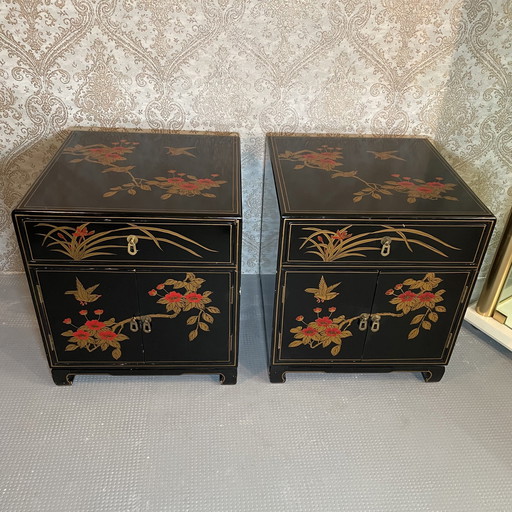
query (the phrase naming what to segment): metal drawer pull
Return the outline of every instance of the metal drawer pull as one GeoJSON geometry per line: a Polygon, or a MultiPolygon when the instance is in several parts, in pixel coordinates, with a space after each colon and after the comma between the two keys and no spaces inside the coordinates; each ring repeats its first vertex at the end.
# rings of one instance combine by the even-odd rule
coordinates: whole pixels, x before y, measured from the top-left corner
{"type": "Polygon", "coordinates": [[[129,324],[129,328],[131,332],[137,332],[139,329],[139,324],[136,317],[132,317],[132,318],[129,324]]]}
{"type": "Polygon", "coordinates": [[[388,256],[390,253],[390,247],[392,240],[390,237],[386,236],[381,239],[382,248],[380,254],[384,257],[388,256]]]}
{"type": "Polygon", "coordinates": [[[371,316],[371,318],[372,322],[370,328],[371,332],[375,332],[379,331],[380,327],[380,322],[381,316],[377,314],[375,314],[371,316]]]}
{"type": "Polygon", "coordinates": [[[137,236],[133,235],[129,235],[127,238],[128,245],[127,248],[129,254],[133,256],[137,254],[138,250],[137,251],[136,244],[138,243],[138,239],[137,236]]]}
{"type": "Polygon", "coordinates": [[[367,329],[368,325],[369,314],[368,314],[365,313],[360,315],[359,326],[359,330],[363,331],[367,329]]]}
{"type": "Polygon", "coordinates": [[[143,317],[142,320],[142,329],[144,333],[151,333],[151,318],[149,317],[143,317]]]}

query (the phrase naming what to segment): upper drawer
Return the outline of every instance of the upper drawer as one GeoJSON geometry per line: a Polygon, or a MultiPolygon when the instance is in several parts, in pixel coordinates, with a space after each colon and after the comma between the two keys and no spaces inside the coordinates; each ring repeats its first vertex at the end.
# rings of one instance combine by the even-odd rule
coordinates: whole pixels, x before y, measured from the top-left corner
{"type": "Polygon", "coordinates": [[[394,222],[349,223],[344,221],[311,223],[304,221],[285,221],[284,238],[282,253],[283,263],[313,263],[343,265],[350,263],[408,264],[413,265],[426,263],[459,264],[478,265],[490,233],[492,224],[483,222],[425,223],[409,221],[400,223],[394,222]]]}
{"type": "Polygon", "coordinates": [[[156,221],[148,222],[141,220],[127,221],[123,219],[100,220],[96,219],[46,219],[30,217],[18,219],[19,227],[26,259],[28,263],[51,263],[112,264],[131,265],[139,263],[150,264],[178,264],[183,263],[206,264],[235,264],[238,252],[238,221],[156,221]]]}

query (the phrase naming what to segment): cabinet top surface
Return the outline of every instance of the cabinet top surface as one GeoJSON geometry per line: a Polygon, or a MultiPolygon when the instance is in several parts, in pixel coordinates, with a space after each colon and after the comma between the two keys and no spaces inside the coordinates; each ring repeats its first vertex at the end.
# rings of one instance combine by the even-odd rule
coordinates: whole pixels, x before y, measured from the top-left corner
{"type": "Polygon", "coordinates": [[[114,212],[123,213],[154,212],[158,214],[232,216],[239,216],[241,211],[240,198],[240,160],[239,137],[235,135],[220,135],[208,133],[160,133],[73,131],[21,203],[19,208],[29,210],[76,212],[114,212]]]}
{"type": "Polygon", "coordinates": [[[493,217],[489,211],[427,139],[384,137],[352,137],[312,135],[278,136],[267,136],[268,149],[274,173],[279,201],[282,215],[316,216],[321,215],[359,215],[458,216],[493,217]]]}

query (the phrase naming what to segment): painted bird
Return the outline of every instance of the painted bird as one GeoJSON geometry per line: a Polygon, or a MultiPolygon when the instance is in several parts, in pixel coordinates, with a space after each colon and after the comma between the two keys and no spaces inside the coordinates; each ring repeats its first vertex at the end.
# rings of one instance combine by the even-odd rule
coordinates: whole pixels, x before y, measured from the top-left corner
{"type": "Polygon", "coordinates": [[[99,284],[94,285],[86,289],[77,277],[76,279],[76,285],[77,289],[75,290],[66,291],[65,294],[73,295],[75,298],[82,306],[95,301],[101,297],[101,295],[92,293],[99,285],[99,284]]]}
{"type": "Polygon", "coordinates": [[[331,291],[333,290],[341,284],[339,282],[328,287],[323,276],[321,277],[318,288],[308,288],[304,290],[308,293],[312,293],[318,302],[323,302],[327,300],[330,300],[336,297],[340,293],[331,291]]]}
{"type": "Polygon", "coordinates": [[[397,151],[395,150],[393,151],[386,151],[382,152],[370,151],[366,151],[373,154],[374,154],[375,158],[383,160],[391,159],[395,159],[404,161],[406,160],[402,158],[391,153],[396,153],[397,151]]]}
{"type": "Polygon", "coordinates": [[[175,156],[186,155],[191,156],[195,158],[195,155],[194,155],[187,150],[195,149],[195,147],[186,147],[180,148],[170,147],[166,147],[167,150],[168,148],[168,154],[175,156]]]}

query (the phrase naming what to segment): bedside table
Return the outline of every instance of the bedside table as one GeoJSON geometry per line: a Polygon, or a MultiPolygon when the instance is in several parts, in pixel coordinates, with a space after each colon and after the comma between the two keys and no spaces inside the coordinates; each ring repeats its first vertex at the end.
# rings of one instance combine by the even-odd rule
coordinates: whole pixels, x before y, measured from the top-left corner
{"type": "Polygon", "coordinates": [[[260,269],[268,336],[270,381],[283,382],[288,371],[360,372],[421,371],[426,382],[440,381],[449,360],[495,221],[494,217],[427,139],[379,137],[332,137],[320,135],[267,136],[260,269]]]}
{"type": "Polygon", "coordinates": [[[236,135],[74,131],[12,214],[50,369],[56,384],[71,384],[74,376],[79,373],[140,374],[219,373],[223,383],[235,383],[237,374],[241,220],[239,139],[236,135]]]}

